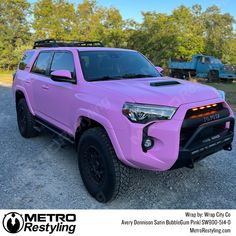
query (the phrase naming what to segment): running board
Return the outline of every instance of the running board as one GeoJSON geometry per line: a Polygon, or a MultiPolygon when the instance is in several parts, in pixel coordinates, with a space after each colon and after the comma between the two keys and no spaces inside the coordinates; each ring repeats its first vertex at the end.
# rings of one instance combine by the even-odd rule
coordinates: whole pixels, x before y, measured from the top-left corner
{"type": "MultiPolygon", "coordinates": [[[[73,144],[75,144],[75,142],[74,137],[64,131],[59,128],[58,128],[51,124],[37,117],[36,116],[35,121],[40,125],[41,125],[54,133],[60,137],[61,137],[67,141],[73,144]]],[[[36,130],[40,130],[40,128],[39,127],[35,127],[36,130]]]]}

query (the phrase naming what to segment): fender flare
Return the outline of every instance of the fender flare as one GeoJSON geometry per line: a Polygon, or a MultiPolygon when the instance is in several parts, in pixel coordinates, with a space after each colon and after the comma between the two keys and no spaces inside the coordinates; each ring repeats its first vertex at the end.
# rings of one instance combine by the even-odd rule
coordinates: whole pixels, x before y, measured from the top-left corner
{"type": "Polygon", "coordinates": [[[23,93],[28,107],[32,115],[35,115],[35,113],[30,102],[28,95],[24,87],[18,85],[14,88],[13,93],[14,91],[14,97],[16,100],[16,95],[17,91],[19,91],[23,93]]]}
{"type": "Polygon", "coordinates": [[[90,110],[82,108],[81,110],[80,108],[76,114],[76,118],[77,117],[74,127],[74,133],[75,135],[76,131],[80,124],[81,118],[84,117],[91,119],[99,123],[106,131],[114,149],[117,156],[119,160],[123,161],[125,160],[124,155],[121,148],[118,140],[114,130],[111,123],[110,122],[106,117],[102,116],[102,115],[90,110]]]}

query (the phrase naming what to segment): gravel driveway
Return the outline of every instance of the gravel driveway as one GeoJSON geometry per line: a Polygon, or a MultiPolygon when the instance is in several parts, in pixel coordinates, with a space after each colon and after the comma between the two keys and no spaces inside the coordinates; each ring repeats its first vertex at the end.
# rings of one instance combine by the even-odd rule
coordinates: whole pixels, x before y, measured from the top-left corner
{"type": "Polygon", "coordinates": [[[196,164],[194,169],[189,169],[185,168],[167,172],[159,173],[137,170],[132,170],[132,180],[130,189],[123,197],[108,204],[101,204],[95,201],[86,191],[81,180],[77,166],[77,157],[72,145],[68,144],[62,148],[60,144],[61,140],[48,132],[44,132],[38,137],[27,140],[21,137],[17,129],[15,109],[10,87],[6,87],[0,86],[0,195],[0,208],[66,208],[135,208],[214,208],[236,208],[236,142],[234,141],[233,152],[222,151],[196,164]]]}

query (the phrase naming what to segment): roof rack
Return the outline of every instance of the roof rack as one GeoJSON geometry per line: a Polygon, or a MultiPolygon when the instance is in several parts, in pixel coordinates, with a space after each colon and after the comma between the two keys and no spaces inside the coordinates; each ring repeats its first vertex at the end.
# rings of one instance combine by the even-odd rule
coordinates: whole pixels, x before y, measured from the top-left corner
{"type": "Polygon", "coordinates": [[[51,38],[52,39],[39,40],[35,41],[34,44],[33,49],[39,48],[52,47],[104,47],[104,46],[101,42],[97,41],[83,41],[69,40],[63,41],[59,39],[55,39],[51,38]]]}

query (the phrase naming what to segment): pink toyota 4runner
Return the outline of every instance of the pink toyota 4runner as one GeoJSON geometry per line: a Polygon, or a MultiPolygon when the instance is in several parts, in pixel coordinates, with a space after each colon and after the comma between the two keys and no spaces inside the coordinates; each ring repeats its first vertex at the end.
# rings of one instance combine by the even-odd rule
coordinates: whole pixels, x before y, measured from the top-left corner
{"type": "Polygon", "coordinates": [[[223,149],[231,151],[234,131],[234,114],[224,98],[224,93],[206,85],[161,76],[155,66],[137,51],[112,48],[105,48],[100,42],[59,42],[53,39],[35,41],[33,50],[26,51],[14,76],[13,91],[16,105],[18,126],[22,136],[26,138],[32,137],[38,134],[43,125],[76,145],[78,153],[78,162],[82,179],[89,193],[99,201],[104,202],[110,201],[126,191],[129,181],[129,167],[157,171],[162,171],[182,167],[193,167],[194,162],[223,149]]]}

